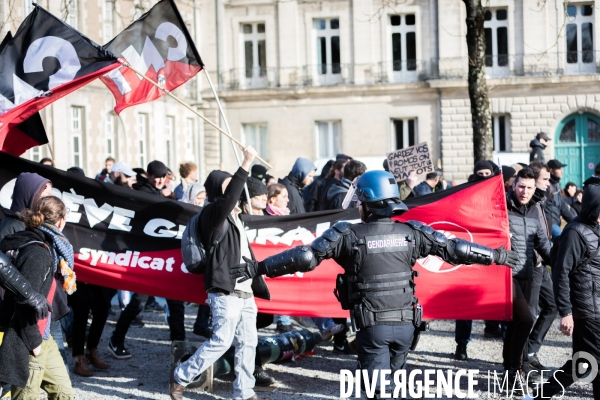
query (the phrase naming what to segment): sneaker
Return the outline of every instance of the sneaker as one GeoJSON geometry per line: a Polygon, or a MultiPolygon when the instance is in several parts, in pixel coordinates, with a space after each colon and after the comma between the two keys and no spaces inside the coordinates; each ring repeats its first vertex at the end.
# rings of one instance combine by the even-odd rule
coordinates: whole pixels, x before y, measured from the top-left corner
{"type": "Polygon", "coordinates": [[[357,354],[356,348],[355,345],[355,340],[349,343],[347,339],[345,339],[343,343],[339,344],[340,343],[334,343],[333,350],[340,353],[347,354],[357,354]]]}
{"type": "Polygon", "coordinates": [[[143,328],[145,325],[142,318],[141,314],[140,314],[131,322],[131,326],[143,328]]]}
{"type": "Polygon", "coordinates": [[[344,329],[344,325],[340,324],[333,324],[335,325],[331,325],[328,329],[321,333],[321,337],[323,341],[328,341],[334,335],[340,332],[344,329]]]}
{"type": "Polygon", "coordinates": [[[89,363],[88,359],[83,355],[79,355],[79,356],[74,357],[74,361],[75,365],[74,364],[73,372],[78,375],[85,377],[89,377],[93,376],[93,372],[91,370],[88,365],[89,363]]]}
{"type": "Polygon", "coordinates": [[[253,375],[255,379],[255,386],[268,387],[278,382],[273,378],[267,374],[265,370],[261,369],[260,371],[255,371],[253,375]]]}
{"type": "Polygon", "coordinates": [[[467,345],[463,344],[457,344],[456,350],[454,356],[455,360],[463,360],[463,361],[468,359],[467,350],[467,345]]]}
{"type": "Polygon", "coordinates": [[[125,345],[119,345],[115,346],[112,341],[113,340],[109,340],[108,348],[111,354],[117,359],[123,360],[132,358],[132,356],[130,352],[123,346],[125,345]]]}
{"type": "Polygon", "coordinates": [[[287,325],[277,323],[276,331],[281,333],[285,333],[289,332],[293,330],[293,326],[291,324],[287,325]]]}

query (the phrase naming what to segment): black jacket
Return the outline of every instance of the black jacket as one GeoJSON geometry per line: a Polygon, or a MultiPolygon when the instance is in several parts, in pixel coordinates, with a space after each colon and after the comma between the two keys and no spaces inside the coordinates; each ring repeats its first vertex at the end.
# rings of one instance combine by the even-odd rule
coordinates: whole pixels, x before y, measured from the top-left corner
{"type": "Polygon", "coordinates": [[[530,142],[530,148],[532,148],[531,152],[530,153],[530,162],[538,161],[543,163],[547,162],[545,160],[544,150],[547,146],[543,144],[537,139],[535,139],[530,142]]]}
{"type": "Polygon", "coordinates": [[[562,216],[567,222],[571,222],[576,215],[564,201],[561,194],[560,179],[553,175],[550,176],[550,185],[547,190],[548,194],[548,199],[545,206],[545,213],[549,221],[549,225],[556,224],[560,226],[560,217],[562,216]]]}
{"type": "MultiPolygon", "coordinates": [[[[8,382],[19,387],[26,387],[29,375],[29,353],[42,343],[42,337],[37,325],[28,323],[25,316],[32,311],[26,306],[15,304],[15,314],[4,334],[3,340],[0,346],[0,381],[8,382]]],[[[5,238],[0,244],[0,250],[5,251],[17,248],[23,244],[33,241],[41,241],[47,243],[48,248],[35,244],[28,245],[21,249],[14,265],[28,281],[32,289],[47,297],[53,280],[54,258],[49,249],[52,244],[52,238],[39,229],[32,230],[28,229],[5,238]]],[[[0,311],[0,319],[6,319],[5,313],[12,312],[13,308],[3,307],[0,311]]]]}
{"type": "Polygon", "coordinates": [[[554,293],[557,307],[561,316],[566,316],[572,313],[574,318],[600,319],[600,253],[586,263],[582,269],[572,274],[573,268],[596,251],[600,235],[597,220],[600,213],[600,185],[592,185],[585,188],[580,216],[566,226],[560,237],[557,255],[553,267],[554,293]]]}
{"type": "Polygon", "coordinates": [[[306,213],[307,212],[317,211],[316,207],[318,203],[321,189],[323,184],[325,180],[325,176],[320,176],[315,178],[311,184],[305,187],[302,191],[303,202],[306,213]]]}
{"type": "MultiPolygon", "coordinates": [[[[204,276],[204,284],[207,291],[216,289],[230,293],[234,291],[236,280],[231,278],[229,271],[231,266],[239,264],[241,259],[240,240],[240,233],[231,214],[238,202],[249,173],[240,167],[233,176],[222,196],[220,187],[223,181],[213,183],[214,187],[208,188],[208,178],[205,186],[208,193],[215,194],[215,200],[204,207],[200,217],[199,226],[199,235],[206,250],[210,249],[210,245],[223,236],[210,258],[204,276]]],[[[261,274],[253,279],[252,288],[255,296],[266,299],[270,299],[270,295],[264,278],[261,274]]],[[[253,252],[252,258],[255,259],[253,252]]]]}
{"type": "Polygon", "coordinates": [[[154,195],[161,195],[161,190],[156,188],[149,183],[148,179],[138,174],[137,177],[137,182],[133,185],[133,189],[136,190],[154,195]]]}
{"type": "Polygon", "coordinates": [[[289,175],[284,178],[280,179],[278,183],[283,184],[286,188],[288,192],[288,196],[289,200],[288,207],[291,215],[305,213],[306,211],[304,207],[303,197],[302,197],[300,184],[293,176],[289,175]]]}
{"type": "Polygon", "coordinates": [[[542,210],[539,204],[532,199],[528,204],[523,206],[519,204],[512,192],[506,194],[506,196],[511,237],[511,249],[519,254],[519,262],[512,272],[513,277],[519,279],[530,279],[533,273],[533,269],[537,264],[536,253],[547,263],[550,263],[550,255],[551,245],[544,227],[540,221],[544,217],[541,216],[542,210]]]}
{"type": "Polygon", "coordinates": [[[21,221],[18,216],[15,212],[9,210],[3,209],[5,217],[0,224],[0,241],[6,237],[15,233],[26,229],[25,223],[21,221]]]}
{"type": "Polygon", "coordinates": [[[323,210],[329,210],[342,209],[343,201],[351,185],[351,181],[347,179],[343,178],[341,182],[336,180],[336,183],[330,186],[327,192],[326,198],[326,202],[324,206],[323,210]]]}

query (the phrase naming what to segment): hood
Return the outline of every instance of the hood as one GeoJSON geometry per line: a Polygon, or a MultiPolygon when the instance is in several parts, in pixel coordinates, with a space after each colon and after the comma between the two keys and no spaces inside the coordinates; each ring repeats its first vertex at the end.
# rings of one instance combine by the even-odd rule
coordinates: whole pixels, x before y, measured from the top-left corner
{"type": "Polygon", "coordinates": [[[587,185],[600,184],[600,178],[593,176],[584,181],[583,185],[584,187],[587,185]]]}
{"type": "Polygon", "coordinates": [[[539,147],[542,149],[544,149],[547,147],[546,145],[541,143],[538,139],[533,139],[530,143],[530,145],[528,145],[532,148],[539,147]]]}
{"type": "Polygon", "coordinates": [[[207,177],[204,186],[207,193],[207,198],[209,202],[213,202],[220,197],[223,196],[222,185],[224,181],[228,178],[233,176],[227,172],[219,170],[213,170],[207,177]]]}
{"type": "Polygon", "coordinates": [[[594,226],[598,225],[597,221],[600,214],[600,185],[596,184],[588,185],[584,186],[583,194],[581,212],[579,215],[581,221],[589,225],[594,226]]]}
{"type": "Polygon", "coordinates": [[[9,250],[13,250],[26,243],[33,241],[51,242],[51,238],[46,236],[44,232],[38,229],[26,229],[25,231],[21,231],[8,236],[4,238],[0,244],[0,251],[5,252],[9,250]]]}
{"type": "Polygon", "coordinates": [[[182,199],[178,201],[190,204],[194,204],[194,201],[197,195],[202,192],[206,192],[204,186],[197,182],[195,182],[188,186],[188,187],[184,193],[182,199]]]}
{"type": "Polygon", "coordinates": [[[340,181],[335,184],[331,185],[327,193],[327,200],[330,201],[334,198],[341,193],[347,193],[349,189],[352,182],[349,180],[343,177],[342,181],[340,181]]]}
{"type": "Polygon", "coordinates": [[[27,208],[31,208],[32,204],[38,198],[46,183],[51,182],[48,180],[35,173],[26,173],[28,172],[19,174],[16,180],[12,198],[11,211],[18,212],[22,211],[27,208]]]}
{"type": "Polygon", "coordinates": [[[297,183],[302,187],[302,183],[306,177],[311,171],[316,170],[315,164],[310,160],[306,158],[298,157],[289,175],[289,176],[294,178],[297,183]]]}

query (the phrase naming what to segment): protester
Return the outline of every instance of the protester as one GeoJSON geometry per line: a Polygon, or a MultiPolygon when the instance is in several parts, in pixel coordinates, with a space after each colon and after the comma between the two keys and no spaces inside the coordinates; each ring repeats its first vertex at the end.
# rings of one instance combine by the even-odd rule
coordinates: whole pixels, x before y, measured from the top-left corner
{"type": "Polygon", "coordinates": [[[581,214],[582,206],[583,191],[579,188],[576,192],[574,197],[575,199],[572,205],[572,209],[579,215],[581,214]]]}
{"type": "MultiPolygon", "coordinates": [[[[564,335],[573,336],[573,355],[586,354],[600,364],[600,319],[600,304],[596,298],[596,289],[600,284],[600,235],[599,231],[600,213],[600,185],[596,184],[584,185],[581,214],[566,226],[559,239],[556,257],[553,263],[553,277],[556,302],[560,316],[560,330],[564,335]]],[[[548,398],[563,393],[563,389],[572,385],[575,378],[575,370],[582,377],[581,371],[589,370],[592,366],[590,361],[580,356],[579,359],[570,359],[558,370],[549,375],[549,381],[542,384],[532,397],[537,399],[548,398]]],[[[597,372],[592,382],[594,399],[600,398],[600,376],[597,372]]]]}
{"type": "Polygon", "coordinates": [[[507,325],[503,350],[503,365],[507,375],[510,388],[516,381],[524,382],[523,377],[516,378],[521,372],[523,364],[523,354],[529,335],[534,324],[534,317],[537,313],[536,306],[540,291],[533,286],[533,276],[538,254],[548,264],[550,260],[550,250],[551,246],[546,232],[540,221],[543,219],[541,205],[533,199],[536,188],[536,180],[534,171],[528,167],[519,171],[511,192],[506,195],[511,243],[511,249],[518,254],[519,262],[512,270],[513,318],[507,325]]]}
{"type": "Polygon", "coordinates": [[[194,182],[188,186],[182,197],[180,201],[202,207],[204,205],[206,198],[206,191],[203,185],[197,182],[194,182]]]}
{"type": "Polygon", "coordinates": [[[181,177],[181,182],[173,191],[176,200],[181,200],[184,193],[190,185],[197,181],[198,169],[197,165],[191,162],[190,162],[180,164],[179,168],[179,172],[181,177]]]}
{"type": "Polygon", "coordinates": [[[513,168],[509,166],[502,166],[502,171],[503,179],[505,190],[507,192],[512,188],[512,184],[515,180],[517,171],[513,168]]]}
{"type": "Polygon", "coordinates": [[[473,173],[479,177],[486,178],[491,177],[494,173],[494,164],[486,160],[481,160],[476,163],[475,162],[473,173]]]}
{"type": "Polygon", "coordinates": [[[289,202],[288,194],[287,190],[285,186],[281,184],[274,184],[268,187],[266,212],[268,215],[277,216],[289,215],[290,212],[287,206],[289,202]]]}
{"type": "MultiPolygon", "coordinates": [[[[323,209],[328,210],[341,209],[343,201],[351,185],[355,178],[359,177],[365,173],[367,168],[365,164],[357,160],[351,160],[344,166],[342,179],[328,189],[326,197],[326,203],[323,209]]],[[[356,207],[355,204],[350,207],[356,207]]]]}
{"type": "Polygon", "coordinates": [[[160,196],[162,188],[164,187],[169,171],[167,167],[162,162],[155,160],[148,164],[145,177],[141,174],[137,173],[137,182],[133,185],[133,189],[154,195],[160,196]]]}
{"type": "Polygon", "coordinates": [[[436,168],[433,172],[427,174],[425,180],[414,187],[413,192],[415,197],[433,193],[441,178],[441,170],[436,168]]]}
{"type": "Polygon", "coordinates": [[[564,191],[562,197],[564,202],[570,206],[572,206],[575,198],[575,194],[577,191],[577,186],[576,184],[572,182],[568,182],[564,187],[564,191]]]}
{"type": "MultiPolygon", "coordinates": [[[[204,286],[208,293],[208,303],[211,308],[213,329],[211,338],[202,344],[192,356],[170,372],[169,394],[173,400],[182,400],[185,387],[189,384],[227,351],[233,343],[235,347],[235,361],[234,369],[236,376],[233,397],[237,399],[258,399],[253,389],[255,384],[254,367],[255,369],[257,339],[256,320],[257,311],[254,296],[269,299],[270,297],[266,283],[262,277],[249,281],[241,282],[229,276],[229,267],[247,259],[254,259],[243,224],[239,217],[240,210],[237,205],[247,179],[250,166],[256,155],[256,150],[249,146],[243,149],[244,161],[233,176],[223,171],[214,171],[210,173],[205,182],[209,204],[205,206],[200,216],[198,233],[205,246],[221,238],[216,248],[211,252],[204,278],[204,286]]],[[[303,181],[301,174],[293,172],[306,169],[296,165],[290,175],[299,182],[303,181]]]]}
{"type": "Polygon", "coordinates": [[[311,212],[317,210],[315,208],[319,200],[320,194],[320,190],[331,168],[334,163],[334,160],[329,160],[323,167],[319,176],[313,179],[313,182],[305,188],[302,192],[304,205],[306,212],[311,212]]]}
{"type": "Polygon", "coordinates": [[[272,186],[270,185],[276,184],[278,180],[274,177],[270,175],[266,174],[265,177],[265,183],[267,187],[272,186]]]}
{"type": "Polygon", "coordinates": [[[250,202],[248,202],[245,191],[242,192],[241,199],[242,214],[261,215],[265,215],[265,210],[267,206],[267,188],[263,182],[257,178],[254,178],[250,176],[247,181],[248,192],[250,196],[250,202]]]}
{"type": "Polygon", "coordinates": [[[256,164],[252,166],[251,171],[251,177],[255,178],[259,180],[263,181],[263,183],[267,183],[264,181],[267,174],[267,168],[264,166],[260,164],[256,164]]]}
{"type": "Polygon", "coordinates": [[[300,214],[306,212],[304,206],[301,191],[304,187],[312,182],[314,175],[316,171],[316,167],[313,162],[306,158],[300,157],[297,158],[291,171],[285,178],[279,180],[279,182],[285,186],[288,191],[289,201],[288,207],[291,214],[300,214]]]}
{"type": "Polygon", "coordinates": [[[115,163],[115,159],[111,157],[107,157],[105,161],[105,167],[101,172],[96,175],[95,180],[104,181],[105,181],[106,177],[110,174],[115,163]]]}
{"type": "Polygon", "coordinates": [[[103,182],[131,188],[133,188],[133,186],[136,182],[136,175],[135,171],[130,168],[129,165],[123,162],[116,162],[112,167],[110,173],[104,178],[103,182]]]}
{"type": "Polygon", "coordinates": [[[548,201],[546,202],[545,211],[549,226],[551,226],[551,233],[553,242],[560,236],[561,232],[560,226],[561,224],[561,215],[567,222],[571,222],[575,215],[575,214],[563,200],[561,193],[560,179],[563,177],[563,169],[566,165],[555,159],[548,161],[547,165],[550,169],[550,185],[548,189],[548,201]]]}
{"type": "Polygon", "coordinates": [[[414,290],[412,267],[416,259],[432,254],[456,264],[467,263],[513,265],[517,259],[514,253],[501,248],[495,250],[459,239],[450,239],[419,222],[391,223],[390,218],[409,210],[401,201],[393,175],[383,171],[371,171],[362,175],[357,184],[357,195],[360,202],[359,210],[363,223],[355,224],[340,222],[327,230],[308,246],[300,246],[269,257],[260,262],[246,257],[244,262],[230,269],[232,278],[241,280],[252,279],[264,275],[274,277],[297,272],[311,272],[324,260],[332,258],[345,269],[345,274],[340,276],[336,288],[342,308],[351,310],[351,316],[358,329],[357,334],[359,368],[372,377],[376,393],[380,392],[381,381],[373,372],[377,370],[391,370],[391,375],[405,368],[407,354],[415,332],[415,325],[420,328],[420,317],[414,290]],[[396,243],[399,236],[414,238],[381,251],[369,252],[369,238],[396,243]],[[443,240],[444,246],[439,245],[443,240]]]}
{"type": "Polygon", "coordinates": [[[54,167],[54,163],[52,159],[50,158],[44,157],[46,158],[42,158],[39,163],[43,165],[46,165],[54,167]]]}
{"type": "MultiPolygon", "coordinates": [[[[521,164],[521,163],[516,163],[511,165],[511,166],[515,171],[515,173],[518,173],[523,167],[524,169],[524,165],[521,164]]],[[[529,166],[526,164],[525,164],[525,166],[529,166]]]]}
{"type": "Polygon", "coordinates": [[[548,141],[552,139],[544,132],[540,132],[536,135],[535,139],[530,142],[530,148],[532,149],[530,153],[530,162],[538,161],[543,163],[547,162],[545,160],[544,150],[546,149],[548,141]]]}
{"type": "MultiPolygon", "coordinates": [[[[57,311],[53,306],[52,313],[38,324],[31,322],[28,316],[30,310],[22,305],[16,303],[13,317],[4,335],[0,353],[0,380],[12,383],[11,391],[12,399],[38,399],[40,387],[53,399],[74,399],[74,394],[65,364],[59,351],[55,338],[51,335],[50,320],[57,311]]],[[[0,248],[3,252],[18,251],[14,264],[31,285],[32,289],[37,291],[51,300],[53,297],[51,291],[58,287],[74,290],[74,275],[72,271],[74,263],[73,249],[68,240],[61,232],[65,226],[67,210],[63,202],[53,195],[36,200],[31,209],[26,209],[21,212],[20,216],[27,229],[6,237],[0,243],[0,248]]],[[[13,311],[6,308],[2,308],[1,314],[13,311]]]]}
{"type": "Polygon", "coordinates": [[[334,161],[321,184],[320,185],[317,192],[317,200],[314,206],[313,211],[321,211],[326,209],[327,201],[327,196],[329,189],[333,186],[337,184],[342,180],[344,172],[344,168],[348,161],[348,160],[344,158],[339,160],[334,161]]]}

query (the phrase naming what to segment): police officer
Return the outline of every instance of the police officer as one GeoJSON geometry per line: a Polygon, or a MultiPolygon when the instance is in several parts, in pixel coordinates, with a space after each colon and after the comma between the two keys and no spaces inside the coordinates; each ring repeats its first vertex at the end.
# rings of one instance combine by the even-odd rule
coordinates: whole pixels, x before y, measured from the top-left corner
{"type": "Polygon", "coordinates": [[[445,235],[418,221],[411,221],[404,223],[394,222],[390,218],[409,210],[400,200],[396,181],[391,173],[380,171],[368,171],[359,178],[356,190],[361,218],[364,223],[354,224],[339,222],[327,230],[309,246],[300,246],[267,258],[261,262],[249,260],[232,268],[230,273],[235,278],[250,278],[262,274],[274,277],[301,271],[311,271],[325,259],[333,258],[346,272],[338,276],[336,283],[336,294],[344,309],[350,310],[351,319],[357,329],[358,357],[358,368],[368,371],[371,378],[374,370],[391,369],[392,373],[405,367],[407,355],[416,327],[420,325],[420,307],[415,296],[412,267],[417,259],[429,255],[436,255],[453,264],[498,264],[513,267],[518,260],[516,254],[503,248],[493,249],[460,239],[447,239],[445,235]]]}
{"type": "Polygon", "coordinates": [[[16,296],[16,300],[20,303],[29,306],[33,311],[31,318],[35,321],[46,318],[51,307],[46,298],[42,295],[32,290],[30,284],[19,272],[11,263],[9,259],[4,253],[0,252],[0,287],[11,292],[16,296]]]}

